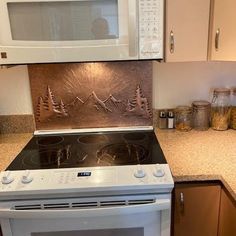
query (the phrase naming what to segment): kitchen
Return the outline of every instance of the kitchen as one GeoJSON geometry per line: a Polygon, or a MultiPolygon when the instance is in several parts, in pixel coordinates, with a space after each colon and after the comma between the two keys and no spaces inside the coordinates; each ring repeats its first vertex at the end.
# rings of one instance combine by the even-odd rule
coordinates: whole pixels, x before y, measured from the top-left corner
{"type": "MultiPolygon", "coordinates": [[[[160,130],[156,130],[157,136],[178,187],[178,183],[189,181],[196,181],[189,186],[190,191],[194,184],[199,185],[195,189],[200,188],[200,197],[196,199],[190,197],[194,205],[200,204],[194,209],[192,214],[200,214],[195,211],[205,204],[201,201],[208,197],[202,196],[201,188],[206,187],[212,187],[216,201],[215,206],[219,206],[221,186],[228,191],[226,195],[235,200],[235,146],[233,140],[235,140],[235,134],[234,130],[218,132],[210,130],[205,132],[190,131],[186,133],[180,132],[160,130]],[[220,181],[214,183],[208,181],[220,181]],[[201,183],[202,179],[207,182],[201,183]]],[[[169,63],[165,63],[153,62],[153,108],[157,109],[174,108],[179,105],[190,105],[193,100],[200,99],[211,101],[212,97],[213,89],[219,87],[228,87],[230,88],[235,86],[235,62],[228,61],[234,61],[233,54],[227,54],[218,60],[228,62],[215,62],[207,61],[207,49],[204,54],[199,55],[195,58],[185,54],[186,59],[180,58],[174,59],[175,62],[169,63]],[[189,62],[191,61],[202,61],[200,62],[189,62]]],[[[7,69],[1,70],[1,115],[22,115],[23,121],[18,120],[19,117],[11,117],[15,130],[22,130],[25,123],[32,123],[32,116],[33,112],[31,103],[31,95],[28,74],[26,66],[18,66],[7,69]]],[[[1,158],[5,157],[1,163],[1,169],[5,169],[10,163],[31,137],[34,130],[31,125],[25,125],[26,130],[32,134],[20,135],[19,134],[3,136],[1,144],[1,158]]],[[[180,224],[180,229],[187,228],[189,233],[181,232],[175,235],[190,235],[189,232],[195,232],[199,225],[202,227],[203,222],[197,222],[191,221],[195,228],[189,228],[180,224]]],[[[210,233],[200,233],[203,235],[215,235],[216,225],[215,221],[211,224],[210,233]]],[[[197,38],[197,44],[200,41],[205,44],[201,47],[206,49],[208,34],[208,28],[205,28],[204,35],[207,39],[202,41],[197,38]]],[[[231,231],[221,232],[221,235],[234,235],[234,228],[230,228],[231,231]]],[[[235,227],[235,213],[230,213],[234,217],[231,223],[228,227],[235,227]]],[[[10,128],[9,120],[4,120],[5,130],[10,128]]],[[[191,9],[186,3],[186,1],[181,1],[185,9],[191,9]]],[[[219,212],[215,211],[214,217],[207,217],[211,220],[218,217],[219,212]]],[[[182,192],[186,189],[181,189],[180,193],[184,193],[187,197],[188,192],[182,192]]],[[[186,199],[185,207],[187,212],[188,203],[186,199]]],[[[182,13],[176,14],[180,20],[180,15],[184,17],[182,13]]],[[[185,39],[184,47],[188,44],[185,39]]],[[[195,13],[195,7],[191,10],[195,13]]],[[[177,44],[174,50],[178,50],[177,44]]],[[[180,184],[179,187],[187,187],[180,184]]],[[[209,206],[207,201],[205,208],[209,206]]],[[[188,216],[189,221],[193,218],[188,216]]],[[[194,235],[201,235],[198,232],[194,235]]],[[[226,222],[230,222],[229,217],[226,222]]],[[[199,45],[194,48],[200,48],[199,45]]],[[[5,116],[0,119],[6,119],[5,116]]],[[[202,217],[202,220],[208,220],[202,217]]],[[[167,56],[167,60],[171,61],[167,56]]],[[[184,220],[182,224],[186,224],[184,220]]],[[[176,5],[174,8],[177,11],[176,5]]]]}

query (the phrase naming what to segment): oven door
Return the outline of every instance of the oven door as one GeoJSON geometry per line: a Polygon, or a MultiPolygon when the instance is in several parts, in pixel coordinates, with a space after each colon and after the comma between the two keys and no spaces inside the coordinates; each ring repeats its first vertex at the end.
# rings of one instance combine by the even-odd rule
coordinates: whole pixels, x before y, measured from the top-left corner
{"type": "Polygon", "coordinates": [[[19,63],[86,61],[121,60],[129,60],[138,59],[138,45],[137,0],[0,0],[0,13],[1,17],[0,28],[0,64],[19,63]]]}
{"type": "MultiPolygon", "coordinates": [[[[113,200],[107,199],[100,201],[99,205],[98,207],[95,199],[93,203],[91,201],[77,203],[76,207],[68,209],[60,209],[60,207],[65,207],[65,203],[47,203],[43,204],[45,209],[37,210],[30,209],[37,206],[36,202],[32,203],[25,203],[25,209],[17,205],[13,211],[11,208],[8,209],[4,207],[0,209],[0,213],[3,236],[155,236],[170,236],[170,196],[167,198],[158,199],[152,200],[148,199],[124,200],[117,199],[113,200]],[[90,203],[90,208],[83,209],[82,208],[90,203]],[[127,203],[123,205],[123,200],[127,203]],[[58,209],[52,209],[53,206],[58,209]]],[[[41,202],[40,204],[41,208],[43,208],[41,202]]]]}

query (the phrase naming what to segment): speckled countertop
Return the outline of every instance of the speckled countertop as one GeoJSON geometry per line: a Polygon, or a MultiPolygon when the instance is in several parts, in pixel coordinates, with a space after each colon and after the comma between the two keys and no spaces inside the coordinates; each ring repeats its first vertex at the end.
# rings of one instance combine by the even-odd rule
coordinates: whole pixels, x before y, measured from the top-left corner
{"type": "MultiPolygon", "coordinates": [[[[175,181],[177,182],[201,180],[220,180],[228,190],[236,202],[236,131],[231,130],[220,132],[211,130],[204,132],[190,131],[192,132],[180,132],[173,130],[156,130],[156,134],[169,164],[175,181]]],[[[12,134],[0,135],[0,170],[4,170],[32,137],[32,134],[26,133],[28,134],[12,134]]]]}
{"type": "Polygon", "coordinates": [[[203,132],[199,131],[181,132],[173,130],[158,130],[155,131],[163,151],[171,169],[175,182],[202,180],[220,180],[228,190],[236,202],[236,131],[232,130],[224,131],[215,131],[211,130],[203,132]]]}
{"type": "Polygon", "coordinates": [[[0,170],[4,170],[18,154],[30,139],[31,139],[32,135],[33,134],[28,133],[24,133],[26,134],[6,134],[0,135],[0,170]]]}

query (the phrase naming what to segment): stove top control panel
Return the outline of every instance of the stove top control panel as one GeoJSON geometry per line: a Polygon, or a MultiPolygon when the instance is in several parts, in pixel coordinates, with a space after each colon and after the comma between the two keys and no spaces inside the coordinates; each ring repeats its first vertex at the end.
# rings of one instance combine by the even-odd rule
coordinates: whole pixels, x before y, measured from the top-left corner
{"type": "Polygon", "coordinates": [[[0,196],[5,193],[24,191],[25,194],[28,191],[33,192],[47,192],[67,191],[69,192],[73,190],[83,191],[84,190],[89,191],[89,189],[98,190],[102,188],[127,189],[131,188],[136,189],[144,189],[151,186],[155,188],[165,188],[165,186],[173,187],[173,181],[168,164],[157,164],[155,165],[141,165],[127,166],[105,167],[79,168],[58,169],[40,170],[9,171],[1,172],[0,179],[0,196]]]}

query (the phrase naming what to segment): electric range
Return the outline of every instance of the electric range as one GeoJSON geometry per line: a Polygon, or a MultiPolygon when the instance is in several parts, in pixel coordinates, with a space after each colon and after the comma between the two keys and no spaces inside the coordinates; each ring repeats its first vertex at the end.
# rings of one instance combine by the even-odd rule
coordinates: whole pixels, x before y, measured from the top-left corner
{"type": "Polygon", "coordinates": [[[20,153],[1,175],[0,192],[0,199],[6,196],[9,198],[25,197],[30,198],[37,197],[44,194],[70,194],[79,192],[83,195],[88,193],[97,195],[102,194],[111,194],[153,192],[163,192],[170,191],[173,187],[173,182],[170,170],[155,134],[152,129],[136,130],[124,130],[118,129],[111,131],[89,132],[39,135],[33,137],[20,153]]]}
{"type": "Polygon", "coordinates": [[[171,202],[171,192],[174,185],[171,173],[155,134],[153,130],[146,129],[142,130],[123,130],[119,129],[107,132],[100,130],[100,132],[52,134],[34,136],[20,153],[0,176],[0,220],[3,236],[70,236],[79,235],[100,236],[104,235],[125,236],[131,235],[150,236],[154,235],[161,236],[170,236],[171,202]]]}

